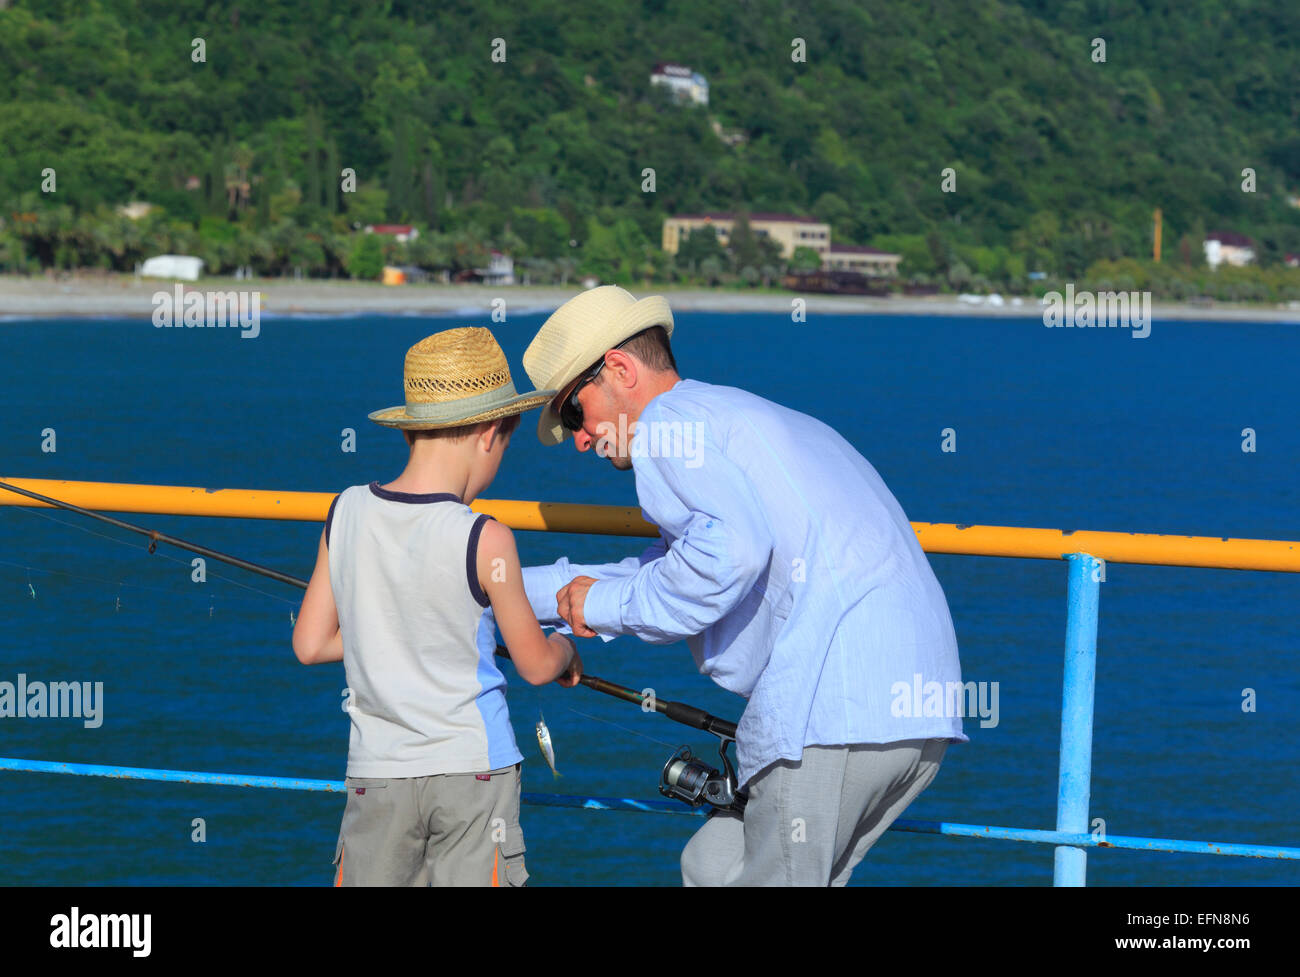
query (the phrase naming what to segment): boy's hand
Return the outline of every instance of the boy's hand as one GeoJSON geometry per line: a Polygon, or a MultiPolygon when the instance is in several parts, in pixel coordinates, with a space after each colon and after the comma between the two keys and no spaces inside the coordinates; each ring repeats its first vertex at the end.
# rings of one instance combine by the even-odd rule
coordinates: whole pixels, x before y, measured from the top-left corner
{"type": "Polygon", "coordinates": [[[578,576],[556,593],[558,614],[563,618],[577,636],[589,638],[597,636],[596,632],[586,625],[583,610],[586,595],[592,585],[597,582],[595,578],[587,576],[578,576]]]}
{"type": "Polygon", "coordinates": [[[578,685],[583,674],[583,665],[575,646],[572,658],[568,667],[555,681],[563,687],[570,688],[578,685]]]}

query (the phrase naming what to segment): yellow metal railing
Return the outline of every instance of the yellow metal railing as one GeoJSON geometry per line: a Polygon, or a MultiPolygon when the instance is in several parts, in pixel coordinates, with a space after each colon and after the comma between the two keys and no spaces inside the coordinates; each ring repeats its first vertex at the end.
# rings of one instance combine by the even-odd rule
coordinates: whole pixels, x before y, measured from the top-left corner
{"type": "MultiPolygon", "coordinates": [[[[1054,844],[1056,885],[1086,885],[1086,849],[1101,846],[1146,850],[1203,852],[1264,858],[1300,859],[1300,848],[1124,836],[1097,837],[1088,832],[1099,591],[1098,561],[1292,572],[1300,572],[1300,542],[924,523],[911,524],[926,552],[1066,560],[1068,564],[1067,619],[1056,830],[900,820],[891,829],[1054,844]]],[[[17,487],[90,510],[323,522],[333,495],[326,493],[258,491],[28,479],[6,479],[17,487]]],[[[656,536],[658,531],[635,508],[483,499],[472,506],[515,529],[631,536],[656,536]]],[[[314,790],[340,790],[338,783],[170,770],[153,770],[0,758],[0,769],[25,770],[314,790]]],[[[645,810],[657,802],[555,795],[524,795],[524,803],[645,810]]],[[[44,506],[41,502],[3,491],[0,505],[44,506]]]]}
{"type": "MultiPolygon", "coordinates": [[[[1017,527],[985,526],[913,522],[913,527],[925,552],[1063,560],[1070,553],[1086,552],[1106,562],[1290,572],[1300,572],[1300,541],[1263,540],[1093,531],[1070,531],[1017,527]]],[[[15,478],[3,478],[11,484],[88,509],[103,511],[324,522],[333,493],[227,489],[15,478]]],[[[519,530],[647,537],[657,536],[657,529],[634,507],[505,500],[476,500],[471,507],[519,530]]],[[[47,506],[11,493],[0,493],[0,505],[47,506]]]]}

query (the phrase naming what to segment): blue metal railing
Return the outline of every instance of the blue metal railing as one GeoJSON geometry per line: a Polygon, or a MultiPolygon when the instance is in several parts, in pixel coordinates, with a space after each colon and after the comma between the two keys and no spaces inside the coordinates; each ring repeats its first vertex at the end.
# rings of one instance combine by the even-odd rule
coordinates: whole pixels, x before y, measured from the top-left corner
{"type": "MultiPolygon", "coordinates": [[[[1088,553],[1064,554],[1068,564],[1068,591],[1056,831],[903,819],[896,820],[889,830],[1055,845],[1054,884],[1060,886],[1086,886],[1087,848],[1102,848],[1193,853],[1296,860],[1300,858],[1300,848],[1219,842],[1108,835],[1088,831],[1097,633],[1102,562],[1088,553]]],[[[334,781],[0,758],[0,770],[52,773],[175,782],[310,791],[344,792],[344,782],[334,781]]],[[[529,805],[701,816],[701,812],[672,801],[549,794],[523,793],[521,801],[529,805]]]]}
{"type": "MultiPolygon", "coordinates": [[[[1066,630],[1056,828],[1058,832],[1088,833],[1096,654],[1099,607],[1099,563],[1088,554],[1075,553],[1068,556],[1067,624],[1066,630]]],[[[1054,885],[1059,886],[1082,886],[1086,884],[1087,853],[1081,846],[1064,846],[1056,848],[1054,863],[1054,885]]]]}
{"type": "MultiPolygon", "coordinates": [[[[1300,859],[1300,848],[1123,836],[1103,836],[1091,834],[945,822],[899,819],[889,829],[897,831],[1049,844],[1080,850],[1091,847],[1293,859],[1300,859]]],[[[0,770],[65,774],[184,783],[341,793],[347,791],[343,781],[173,770],[0,758],[0,770]]],[[[533,806],[631,811],[701,817],[704,813],[673,801],[534,793],[522,793],[522,803],[533,806]]]]}

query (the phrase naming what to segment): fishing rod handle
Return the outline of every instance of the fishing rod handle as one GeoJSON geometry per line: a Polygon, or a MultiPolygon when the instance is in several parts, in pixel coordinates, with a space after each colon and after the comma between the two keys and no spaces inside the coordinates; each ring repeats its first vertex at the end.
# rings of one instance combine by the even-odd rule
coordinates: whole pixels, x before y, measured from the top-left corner
{"type": "Polygon", "coordinates": [[[707,729],[708,720],[712,718],[706,711],[686,704],[669,701],[662,701],[663,708],[662,712],[670,719],[689,726],[700,729],[707,729]]]}
{"type": "Polygon", "coordinates": [[[723,720],[696,707],[681,703],[665,701],[661,703],[664,707],[661,711],[670,719],[711,733],[721,738],[735,740],[736,724],[723,720]]]}

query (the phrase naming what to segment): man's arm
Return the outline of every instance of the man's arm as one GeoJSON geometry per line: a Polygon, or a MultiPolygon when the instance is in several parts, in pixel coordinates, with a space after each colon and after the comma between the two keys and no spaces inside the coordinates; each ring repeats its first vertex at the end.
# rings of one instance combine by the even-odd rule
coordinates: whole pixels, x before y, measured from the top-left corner
{"type": "Polygon", "coordinates": [[[558,594],[557,606],[568,611],[568,621],[576,633],[631,634],[651,643],[668,643],[697,635],[737,607],[768,567],[775,542],[768,523],[779,514],[764,512],[746,473],[709,442],[701,463],[691,468],[683,458],[650,457],[637,465],[637,488],[642,506],[675,539],[662,558],[648,562],[628,576],[591,582],[576,578],[558,594]]]}
{"type": "Polygon", "coordinates": [[[666,544],[662,537],[657,539],[640,554],[615,563],[596,565],[572,564],[565,556],[550,565],[523,568],[523,581],[528,600],[541,624],[569,628],[557,607],[557,592],[577,576],[585,576],[597,579],[611,579],[625,577],[635,573],[648,563],[663,557],[666,551],[666,544]]]}
{"type": "Polygon", "coordinates": [[[294,629],[292,643],[297,659],[304,664],[313,664],[343,660],[343,644],[330,581],[327,545],[323,529],[318,551],[318,559],[303,600],[294,629]]]}

